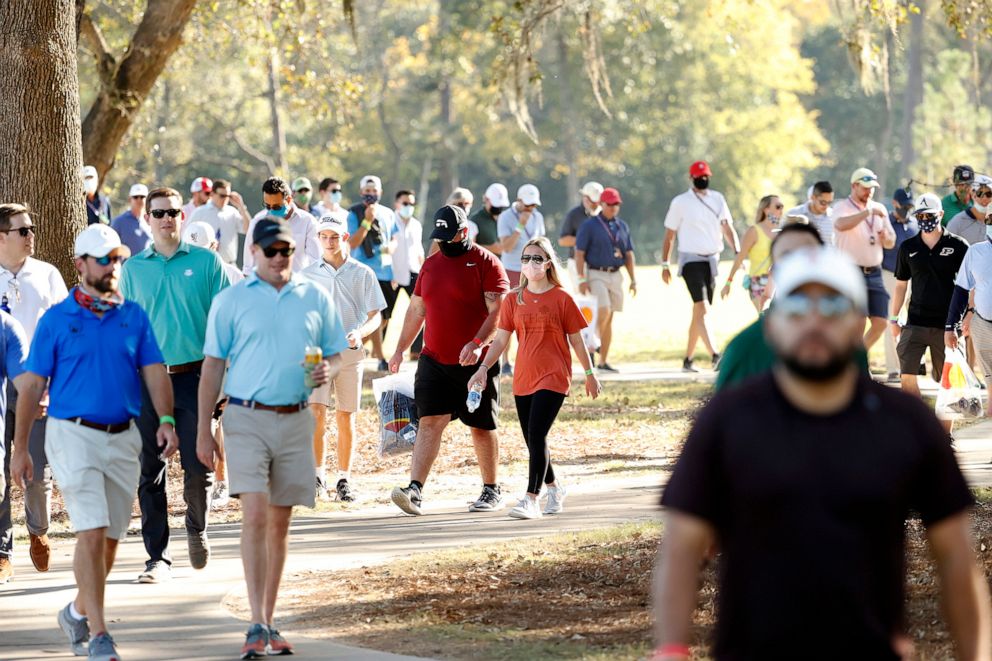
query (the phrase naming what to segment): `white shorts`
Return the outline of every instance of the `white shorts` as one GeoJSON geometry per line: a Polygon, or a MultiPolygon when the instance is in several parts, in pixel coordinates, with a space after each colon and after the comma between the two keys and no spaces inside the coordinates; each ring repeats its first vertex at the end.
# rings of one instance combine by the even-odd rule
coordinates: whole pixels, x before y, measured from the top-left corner
{"type": "Polygon", "coordinates": [[[365,357],[365,352],[363,348],[353,349],[348,348],[341,352],[341,366],[338,375],[331,381],[313,390],[309,399],[310,404],[317,404],[332,407],[331,392],[332,385],[334,390],[336,410],[346,412],[357,412],[360,408],[363,371],[363,361],[365,357]]]}
{"type": "Polygon", "coordinates": [[[124,539],[129,525],[140,474],[139,456],[142,444],[139,432],[133,422],[127,431],[112,434],[85,427],[63,419],[49,418],[46,433],[45,450],[55,479],[60,488],[73,530],[78,532],[107,527],[106,537],[119,540],[124,539]]]}

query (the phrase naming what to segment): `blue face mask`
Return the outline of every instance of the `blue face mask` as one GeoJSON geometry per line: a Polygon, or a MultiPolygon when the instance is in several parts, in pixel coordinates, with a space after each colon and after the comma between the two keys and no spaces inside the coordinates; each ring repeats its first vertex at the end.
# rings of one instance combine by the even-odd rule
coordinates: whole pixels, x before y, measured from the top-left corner
{"type": "Polygon", "coordinates": [[[268,215],[280,218],[284,218],[287,216],[289,208],[287,204],[283,204],[283,205],[275,209],[268,209],[268,215]]]}
{"type": "Polygon", "coordinates": [[[370,206],[376,204],[379,200],[379,195],[375,194],[363,194],[362,198],[365,204],[370,206]]]}
{"type": "Polygon", "coordinates": [[[332,203],[337,204],[341,202],[342,198],[342,194],[339,190],[331,193],[330,198],[332,203]]]}

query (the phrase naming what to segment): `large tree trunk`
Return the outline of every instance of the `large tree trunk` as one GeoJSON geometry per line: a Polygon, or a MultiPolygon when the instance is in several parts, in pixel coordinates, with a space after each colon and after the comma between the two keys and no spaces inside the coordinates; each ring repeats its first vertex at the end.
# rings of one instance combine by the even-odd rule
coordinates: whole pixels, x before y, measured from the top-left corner
{"type": "MultiPolygon", "coordinates": [[[[438,87],[440,146],[439,170],[441,205],[459,184],[456,142],[457,128],[454,124],[450,73],[443,64],[439,73],[438,87]]],[[[440,0],[438,8],[439,16],[437,39],[442,40],[450,38],[450,18],[453,8],[450,0],[440,0]]]]}
{"type": "Polygon", "coordinates": [[[82,126],[83,148],[86,163],[96,167],[101,181],[113,165],[119,146],[169,59],[181,44],[183,30],[189,21],[197,0],[148,0],[148,5],[125,53],[119,62],[110,52],[99,30],[89,15],[82,15],[80,26],[81,35],[97,59],[97,68],[101,81],[97,97],[86,116],[82,126]]]}
{"type": "Polygon", "coordinates": [[[86,225],[81,174],[82,161],[79,116],[79,90],[77,73],[75,0],[9,0],[4,3],[0,27],[0,137],[0,202],[27,202],[36,213],[38,257],[59,267],[68,284],[77,281],[72,259],[74,236],[86,225]]]}
{"type": "Polygon", "coordinates": [[[910,35],[908,41],[908,65],[904,104],[902,135],[901,166],[900,179],[907,180],[912,176],[912,169],[915,159],[915,151],[913,143],[913,127],[916,108],[923,101],[923,64],[922,60],[924,48],[923,37],[926,6],[926,0],[920,0],[917,4],[920,13],[911,14],[910,35]]]}

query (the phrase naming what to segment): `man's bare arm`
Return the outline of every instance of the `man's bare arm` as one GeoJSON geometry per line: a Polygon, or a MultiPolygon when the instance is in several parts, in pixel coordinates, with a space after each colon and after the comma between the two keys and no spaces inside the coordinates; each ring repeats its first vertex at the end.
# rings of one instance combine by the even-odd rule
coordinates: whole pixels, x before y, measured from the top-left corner
{"type": "Polygon", "coordinates": [[[689,644],[693,612],[696,606],[701,565],[706,553],[715,541],[715,531],[709,523],[697,517],[671,510],[666,513],[663,537],[654,574],[652,598],[655,621],[654,633],[656,645],[673,644],[689,644]]]}

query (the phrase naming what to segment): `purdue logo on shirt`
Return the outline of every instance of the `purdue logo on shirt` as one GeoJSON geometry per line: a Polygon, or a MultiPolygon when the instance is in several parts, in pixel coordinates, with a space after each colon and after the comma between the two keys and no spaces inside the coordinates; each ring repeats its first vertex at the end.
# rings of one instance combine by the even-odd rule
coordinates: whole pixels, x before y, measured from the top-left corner
{"type": "Polygon", "coordinates": [[[948,256],[952,254],[954,254],[955,250],[953,247],[944,247],[939,254],[939,256],[948,256]]]}

